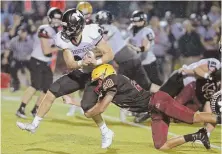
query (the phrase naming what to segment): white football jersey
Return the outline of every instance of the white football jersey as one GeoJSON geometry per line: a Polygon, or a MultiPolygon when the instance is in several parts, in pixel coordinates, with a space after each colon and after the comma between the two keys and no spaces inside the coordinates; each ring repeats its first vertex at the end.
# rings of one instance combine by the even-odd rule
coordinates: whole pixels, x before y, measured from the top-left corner
{"type": "MultiPolygon", "coordinates": [[[[217,70],[221,68],[221,64],[220,61],[214,58],[206,58],[208,59],[203,59],[197,62],[191,64],[187,66],[188,65],[183,65],[183,68],[190,69],[194,69],[200,66],[201,65],[206,64],[208,65],[208,69],[211,70],[217,69],[217,70]]],[[[195,76],[185,76],[183,80],[184,85],[186,85],[194,81],[196,81],[196,80],[195,76]]]]}
{"type": "Polygon", "coordinates": [[[47,38],[49,41],[50,45],[53,45],[54,43],[53,38],[56,34],[55,28],[54,30],[50,25],[41,25],[38,29],[37,33],[35,34],[34,39],[33,50],[31,56],[32,57],[41,61],[48,62],[50,62],[52,57],[50,56],[45,56],[41,46],[40,38],[47,38]]]}
{"type": "MultiPolygon", "coordinates": [[[[76,61],[83,59],[83,58],[87,53],[87,52],[91,51],[95,52],[96,50],[96,46],[100,41],[102,38],[102,29],[96,24],[91,24],[89,25],[85,25],[85,26],[82,33],[82,37],[80,42],[78,45],[74,45],[71,41],[63,38],[61,34],[61,32],[58,32],[54,39],[55,41],[55,45],[64,50],[65,49],[71,50],[76,61]]],[[[80,70],[86,73],[91,72],[93,69],[94,68],[89,66],[81,69],[80,70]]]]}
{"type": "Polygon", "coordinates": [[[120,31],[117,27],[111,24],[107,25],[109,24],[104,24],[100,26],[103,28],[103,32],[105,33],[104,36],[105,34],[104,38],[108,43],[111,47],[114,53],[115,54],[120,51],[121,51],[122,48],[126,46],[126,41],[124,40],[120,31]]]}
{"type": "Polygon", "coordinates": [[[134,35],[133,34],[131,31],[130,38],[130,43],[137,47],[141,47],[142,45],[142,41],[145,37],[146,38],[151,42],[151,49],[150,47],[149,51],[144,51],[143,53],[139,53],[141,54],[142,64],[142,65],[146,65],[151,63],[155,61],[156,59],[155,55],[154,55],[152,50],[154,45],[155,34],[154,33],[152,29],[148,27],[145,27],[140,30],[134,35]]]}

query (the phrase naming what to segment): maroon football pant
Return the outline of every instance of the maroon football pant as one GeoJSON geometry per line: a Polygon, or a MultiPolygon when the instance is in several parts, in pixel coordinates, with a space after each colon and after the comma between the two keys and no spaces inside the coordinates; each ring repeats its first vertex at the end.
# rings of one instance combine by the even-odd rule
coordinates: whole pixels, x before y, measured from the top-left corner
{"type": "Polygon", "coordinates": [[[170,121],[170,118],[178,119],[178,120],[191,124],[193,123],[193,120],[194,112],[185,106],[177,102],[171,96],[164,92],[160,91],[159,91],[153,95],[151,99],[149,104],[152,110],[152,117],[151,115],[152,123],[151,125],[152,129],[152,133],[154,145],[157,149],[161,148],[167,140],[168,129],[170,121]]]}
{"type": "Polygon", "coordinates": [[[177,102],[188,107],[189,108],[194,111],[198,111],[202,106],[198,99],[197,100],[195,89],[196,91],[196,82],[192,82],[190,83],[184,87],[180,93],[179,93],[175,99],[177,102]],[[190,101],[193,100],[193,104],[189,103],[188,102],[190,101]]]}

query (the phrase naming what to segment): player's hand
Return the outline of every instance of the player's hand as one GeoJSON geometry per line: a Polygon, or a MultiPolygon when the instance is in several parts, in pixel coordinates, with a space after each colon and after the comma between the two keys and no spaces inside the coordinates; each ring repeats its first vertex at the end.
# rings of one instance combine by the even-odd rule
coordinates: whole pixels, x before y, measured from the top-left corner
{"type": "Polygon", "coordinates": [[[179,69],[179,72],[184,75],[187,75],[194,74],[193,70],[188,69],[184,68],[180,68],[182,69],[179,69]]]}
{"type": "Polygon", "coordinates": [[[8,59],[7,58],[3,58],[2,60],[2,64],[5,64],[3,65],[8,64],[8,59]]]}

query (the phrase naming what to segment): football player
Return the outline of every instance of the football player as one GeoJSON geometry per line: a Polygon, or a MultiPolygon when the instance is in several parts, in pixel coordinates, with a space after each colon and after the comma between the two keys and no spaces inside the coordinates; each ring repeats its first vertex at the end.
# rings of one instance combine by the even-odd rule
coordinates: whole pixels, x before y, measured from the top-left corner
{"type": "MultiPolygon", "coordinates": [[[[175,98],[176,96],[176,100],[182,104],[183,104],[189,100],[190,97],[191,99],[191,95],[189,95],[192,91],[196,91],[195,90],[194,88],[197,86],[192,85],[192,83],[197,81],[195,80],[198,78],[212,79],[211,74],[212,73],[215,71],[220,69],[221,65],[219,61],[217,59],[213,58],[209,58],[207,59],[203,59],[197,62],[191,64],[187,66],[188,65],[182,65],[184,66],[180,69],[173,72],[169,78],[160,88],[160,90],[165,92],[169,94],[172,98],[175,98]],[[181,95],[181,94],[185,96],[178,96],[179,94],[181,95]],[[185,92],[181,92],[182,90],[187,91],[185,92]]],[[[143,116],[140,117],[144,119],[146,118],[141,117],[143,116]]]]}
{"type": "MultiPolygon", "coordinates": [[[[69,94],[78,90],[84,89],[83,97],[81,103],[81,107],[87,110],[87,108],[91,106],[87,103],[92,103],[92,105],[97,102],[96,94],[94,91],[94,85],[90,82],[91,73],[94,67],[108,62],[113,60],[114,56],[111,47],[103,39],[101,33],[100,27],[96,24],[85,25],[84,15],[79,11],[74,8],[66,11],[63,15],[62,20],[63,30],[58,33],[55,38],[55,44],[63,50],[63,54],[67,67],[73,71],[63,76],[57,80],[51,85],[39,107],[38,111],[32,123],[25,124],[17,121],[17,126],[21,129],[26,130],[31,132],[35,132],[41,121],[48,111],[50,110],[51,106],[55,99],[61,96],[69,94]]],[[[92,118],[95,119],[94,120],[100,128],[102,136],[102,148],[106,148],[110,146],[112,139],[114,133],[109,129],[107,127],[104,121],[101,121],[102,117],[99,115],[92,118]]]]}
{"type": "Polygon", "coordinates": [[[201,112],[194,112],[188,108],[176,102],[167,92],[159,91],[151,95],[153,89],[151,84],[150,91],[146,91],[138,85],[135,81],[131,80],[125,76],[116,73],[113,67],[109,64],[105,64],[99,66],[93,70],[92,75],[92,83],[97,85],[96,89],[94,90],[99,98],[97,103],[91,108],[84,109],[86,117],[90,118],[103,113],[111,102],[120,107],[128,110],[134,112],[147,112],[150,108],[152,116],[152,133],[153,137],[154,145],[156,149],[165,150],[170,149],[183,144],[187,142],[192,142],[198,140],[202,142],[206,149],[210,149],[210,143],[208,138],[206,129],[204,127],[195,133],[177,137],[167,140],[168,129],[170,122],[170,117],[180,120],[189,124],[204,122],[217,123],[221,123],[221,115],[216,115],[211,113],[201,112]]]}
{"type": "MultiPolygon", "coordinates": [[[[147,26],[147,16],[143,11],[137,10],[132,13],[130,20],[131,20],[131,24],[129,28],[130,35],[129,42],[129,47],[130,47],[139,53],[141,58],[143,67],[147,75],[151,82],[156,84],[160,86],[163,83],[160,79],[157,67],[157,63],[156,58],[152,50],[154,45],[155,35],[152,29],[147,26]]],[[[149,118],[150,118],[150,114],[148,111],[147,113],[143,113],[139,114],[135,117],[134,122],[139,123],[143,122],[144,121],[149,118]]]]}
{"type": "Polygon", "coordinates": [[[130,36],[128,45],[133,49],[139,53],[141,54],[142,64],[148,76],[152,83],[154,83],[161,86],[162,82],[158,76],[157,66],[156,62],[156,58],[152,51],[152,50],[154,43],[155,35],[152,29],[147,26],[146,27],[147,21],[147,15],[142,11],[137,10],[133,12],[130,19],[132,23],[131,24],[129,28],[130,36]]]}
{"type": "MultiPolygon", "coordinates": [[[[207,73],[211,72],[210,73],[210,77],[211,76],[209,79],[199,78],[196,79],[196,82],[193,82],[189,84],[181,91],[179,95],[177,95],[176,99],[179,103],[184,105],[197,111],[198,110],[203,110],[204,112],[208,112],[212,113],[212,110],[210,105],[210,101],[212,97],[214,94],[215,93],[220,90],[221,78],[221,70],[220,65],[216,66],[216,62],[215,64],[210,64],[211,66],[211,70],[209,70],[208,66],[203,64],[202,64],[201,68],[207,73]],[[193,104],[185,104],[192,99],[195,103],[193,104]]],[[[209,137],[211,132],[212,132],[215,127],[215,124],[211,124],[209,123],[205,125],[208,133],[208,137],[209,137]]],[[[193,72],[194,73],[195,73],[195,69],[193,72]]],[[[192,72],[191,70],[189,71],[192,72]]]]}
{"type": "Polygon", "coordinates": [[[53,39],[57,32],[57,29],[60,25],[62,16],[62,12],[57,8],[53,7],[48,10],[47,15],[49,23],[49,24],[45,25],[41,25],[38,30],[37,35],[34,36],[34,44],[32,54],[31,53],[30,65],[31,71],[30,69],[31,77],[31,86],[28,87],[23,96],[21,104],[16,114],[17,116],[22,118],[26,118],[25,112],[25,108],[28,103],[29,103],[31,99],[35,94],[37,90],[41,91],[41,93],[36,104],[31,112],[34,117],[40,104],[41,101],[49,88],[49,87],[53,81],[53,75],[50,67],[50,63],[52,58],[52,53],[58,51],[58,48],[54,46],[53,39]]]}
{"type": "Polygon", "coordinates": [[[85,20],[86,24],[86,25],[94,23],[93,22],[92,17],[93,9],[92,5],[88,2],[79,2],[76,8],[77,9],[81,11],[82,11],[82,12],[84,15],[85,20]]]}
{"type": "MultiPolygon", "coordinates": [[[[113,15],[109,11],[103,10],[104,11],[99,11],[96,15],[96,23],[98,23],[103,29],[103,35],[112,48],[115,54],[113,63],[116,63],[118,66],[118,73],[126,76],[134,80],[145,89],[147,90],[150,88],[148,82],[149,82],[146,76],[144,69],[142,68],[141,61],[140,57],[135,50],[131,50],[127,45],[127,41],[123,39],[122,35],[120,31],[113,23],[114,19],[113,15]]],[[[120,116],[121,121],[123,121],[126,119],[125,115],[125,111],[121,109],[120,116]]]]}
{"type": "MultiPolygon", "coordinates": [[[[80,10],[84,14],[85,22],[86,25],[94,23],[93,22],[92,17],[93,9],[92,5],[88,2],[79,2],[76,8],[76,9],[80,10]]],[[[84,114],[83,110],[81,110],[83,109],[74,105],[72,105],[69,110],[67,114],[65,115],[69,116],[73,116],[74,115],[76,111],[80,111],[81,114],[84,114]]],[[[70,95],[64,95],[63,97],[64,103],[68,104],[72,104],[73,101],[78,101],[81,99],[76,98],[72,98],[72,96],[70,95]]],[[[79,94],[79,98],[82,98],[83,94],[83,91],[81,90],[77,93],[79,94]]]]}

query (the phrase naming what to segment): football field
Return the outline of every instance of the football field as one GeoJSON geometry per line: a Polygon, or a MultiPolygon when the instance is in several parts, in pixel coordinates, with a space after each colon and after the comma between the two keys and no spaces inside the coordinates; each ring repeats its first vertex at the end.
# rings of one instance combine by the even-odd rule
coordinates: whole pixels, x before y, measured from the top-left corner
{"type": "MultiPolygon", "coordinates": [[[[15,115],[17,109],[18,109],[23,91],[19,91],[15,93],[11,93],[7,91],[2,91],[1,102],[1,130],[2,134],[1,141],[1,148],[2,154],[158,154],[211,154],[217,154],[221,153],[221,126],[219,126],[215,129],[210,138],[212,146],[211,150],[206,150],[202,144],[194,143],[188,143],[176,148],[172,150],[162,152],[154,149],[150,127],[150,121],[140,124],[136,124],[132,123],[132,117],[128,118],[126,123],[119,122],[119,109],[113,105],[110,105],[107,111],[102,115],[105,117],[108,127],[114,131],[115,135],[112,146],[108,149],[101,149],[101,136],[99,130],[93,121],[79,114],[72,117],[67,117],[66,114],[69,109],[69,105],[62,104],[62,99],[57,99],[49,112],[41,123],[37,131],[33,134],[21,130],[15,125],[16,121],[29,122],[33,119],[30,112],[38,96],[33,97],[32,101],[27,105],[26,112],[28,119],[26,120],[17,118],[15,115]]],[[[172,123],[169,130],[169,138],[174,136],[192,133],[198,130],[203,124],[188,125],[182,123],[178,124],[172,123]]]]}

